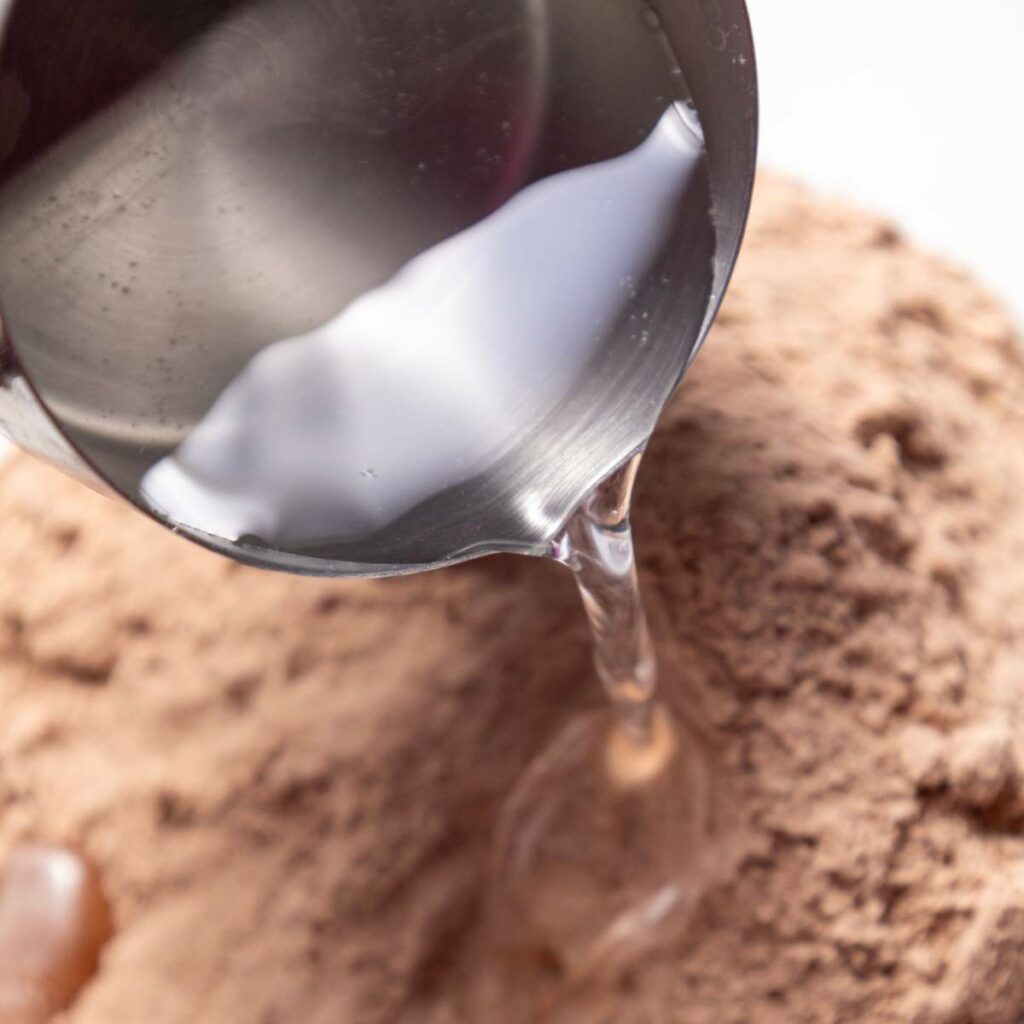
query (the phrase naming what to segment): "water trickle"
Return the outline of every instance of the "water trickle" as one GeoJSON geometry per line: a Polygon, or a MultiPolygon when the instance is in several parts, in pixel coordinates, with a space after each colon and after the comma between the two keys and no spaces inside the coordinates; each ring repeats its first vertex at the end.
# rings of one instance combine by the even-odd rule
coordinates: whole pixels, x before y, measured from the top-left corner
{"type": "Polygon", "coordinates": [[[492,934],[498,948],[514,954],[496,959],[503,1000],[518,998],[531,987],[514,976],[523,952],[555,967],[558,982],[540,1001],[528,994],[506,1017],[510,1021],[543,1019],[556,1003],[597,978],[625,968],[646,951],[681,935],[704,890],[709,849],[708,814],[710,795],[708,765],[694,732],[659,696],[655,653],[641,595],[630,523],[632,492],[641,457],[639,452],[590,493],[552,545],[549,556],[572,570],[590,626],[594,666],[610,705],[573,720],[526,769],[503,808],[498,829],[489,899],[492,934]]]}
{"type": "Polygon", "coordinates": [[[632,492],[641,457],[639,453],[605,481],[584,502],[553,545],[552,556],[573,571],[591,629],[596,673],[624,729],[639,745],[650,740],[657,683],[656,659],[638,581],[630,518],[632,492]]]}

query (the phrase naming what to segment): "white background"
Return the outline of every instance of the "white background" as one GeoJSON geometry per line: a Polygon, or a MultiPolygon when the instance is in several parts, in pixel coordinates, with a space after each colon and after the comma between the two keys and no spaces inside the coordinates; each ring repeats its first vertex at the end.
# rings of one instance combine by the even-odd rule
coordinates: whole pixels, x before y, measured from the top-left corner
{"type": "Polygon", "coordinates": [[[1024,35],[1024,0],[748,0],[758,53],[762,96],[762,163],[791,172],[836,194],[849,197],[891,214],[918,241],[970,267],[1024,319],[1024,35]]]}

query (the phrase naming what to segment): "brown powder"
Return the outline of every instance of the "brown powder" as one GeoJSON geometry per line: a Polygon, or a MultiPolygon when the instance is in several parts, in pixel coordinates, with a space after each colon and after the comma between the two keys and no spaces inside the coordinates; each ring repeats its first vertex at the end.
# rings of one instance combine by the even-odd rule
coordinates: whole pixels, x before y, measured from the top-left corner
{"type": "MultiPolygon", "coordinates": [[[[641,474],[636,526],[653,622],[672,702],[689,710],[714,749],[720,871],[686,940],[608,987],[580,992],[550,1019],[591,1024],[790,1024],[845,1021],[1013,1024],[1024,1016],[1024,624],[1024,362],[1005,317],[966,276],[907,248],[888,225],[770,179],[762,182],[743,264],[714,337],[663,423],[641,474]]],[[[25,458],[0,475],[0,858],[19,840],[72,843],[101,865],[119,928],[96,978],[66,1017],[69,1024],[359,1024],[501,1020],[501,1011],[468,1006],[485,951],[480,886],[497,809],[526,762],[575,713],[600,701],[588,663],[586,628],[568,574],[544,563],[502,557],[413,579],[320,583],[245,570],[198,550],[25,458]]]]}

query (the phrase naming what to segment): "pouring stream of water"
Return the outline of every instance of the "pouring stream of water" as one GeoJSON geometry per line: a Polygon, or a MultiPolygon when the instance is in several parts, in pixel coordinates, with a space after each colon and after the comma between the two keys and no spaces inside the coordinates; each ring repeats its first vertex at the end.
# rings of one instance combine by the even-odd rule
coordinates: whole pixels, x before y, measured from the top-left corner
{"type": "Polygon", "coordinates": [[[638,581],[630,518],[632,492],[642,453],[637,454],[605,481],[585,501],[553,544],[552,556],[573,571],[592,633],[594,663],[597,674],[622,726],[637,745],[644,745],[650,738],[657,686],[656,660],[638,581]]]}

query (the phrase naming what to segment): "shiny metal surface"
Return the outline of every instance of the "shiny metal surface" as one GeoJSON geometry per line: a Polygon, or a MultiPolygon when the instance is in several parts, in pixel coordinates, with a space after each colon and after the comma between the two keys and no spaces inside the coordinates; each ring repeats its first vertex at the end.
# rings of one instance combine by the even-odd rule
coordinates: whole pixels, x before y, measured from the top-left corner
{"type": "MultiPolygon", "coordinates": [[[[363,575],[412,571],[492,551],[539,549],[554,536],[586,492],[645,441],[663,404],[706,335],[735,263],[752,189],[756,136],[756,83],[749,27],[742,0],[664,0],[656,8],[633,0],[201,0],[176,5],[157,0],[16,0],[0,7],[0,296],[5,341],[0,354],[0,430],[24,446],[91,477],[201,543],[254,565],[316,574],[363,575]],[[689,245],[662,253],[660,283],[645,299],[652,341],[640,348],[624,317],[552,406],[509,400],[495,457],[482,461],[382,524],[323,535],[221,535],[170,519],[139,490],[148,473],[182,447],[256,358],[282,340],[308,336],[390,283],[413,262],[499,215],[513,197],[561,174],[622,158],[654,131],[669,104],[691,97],[706,140],[706,167],[691,181],[678,215],[689,245]]],[[[402,367],[407,376],[429,366],[426,346],[402,367]]],[[[430,457],[431,431],[418,429],[415,440],[430,457]]]]}

